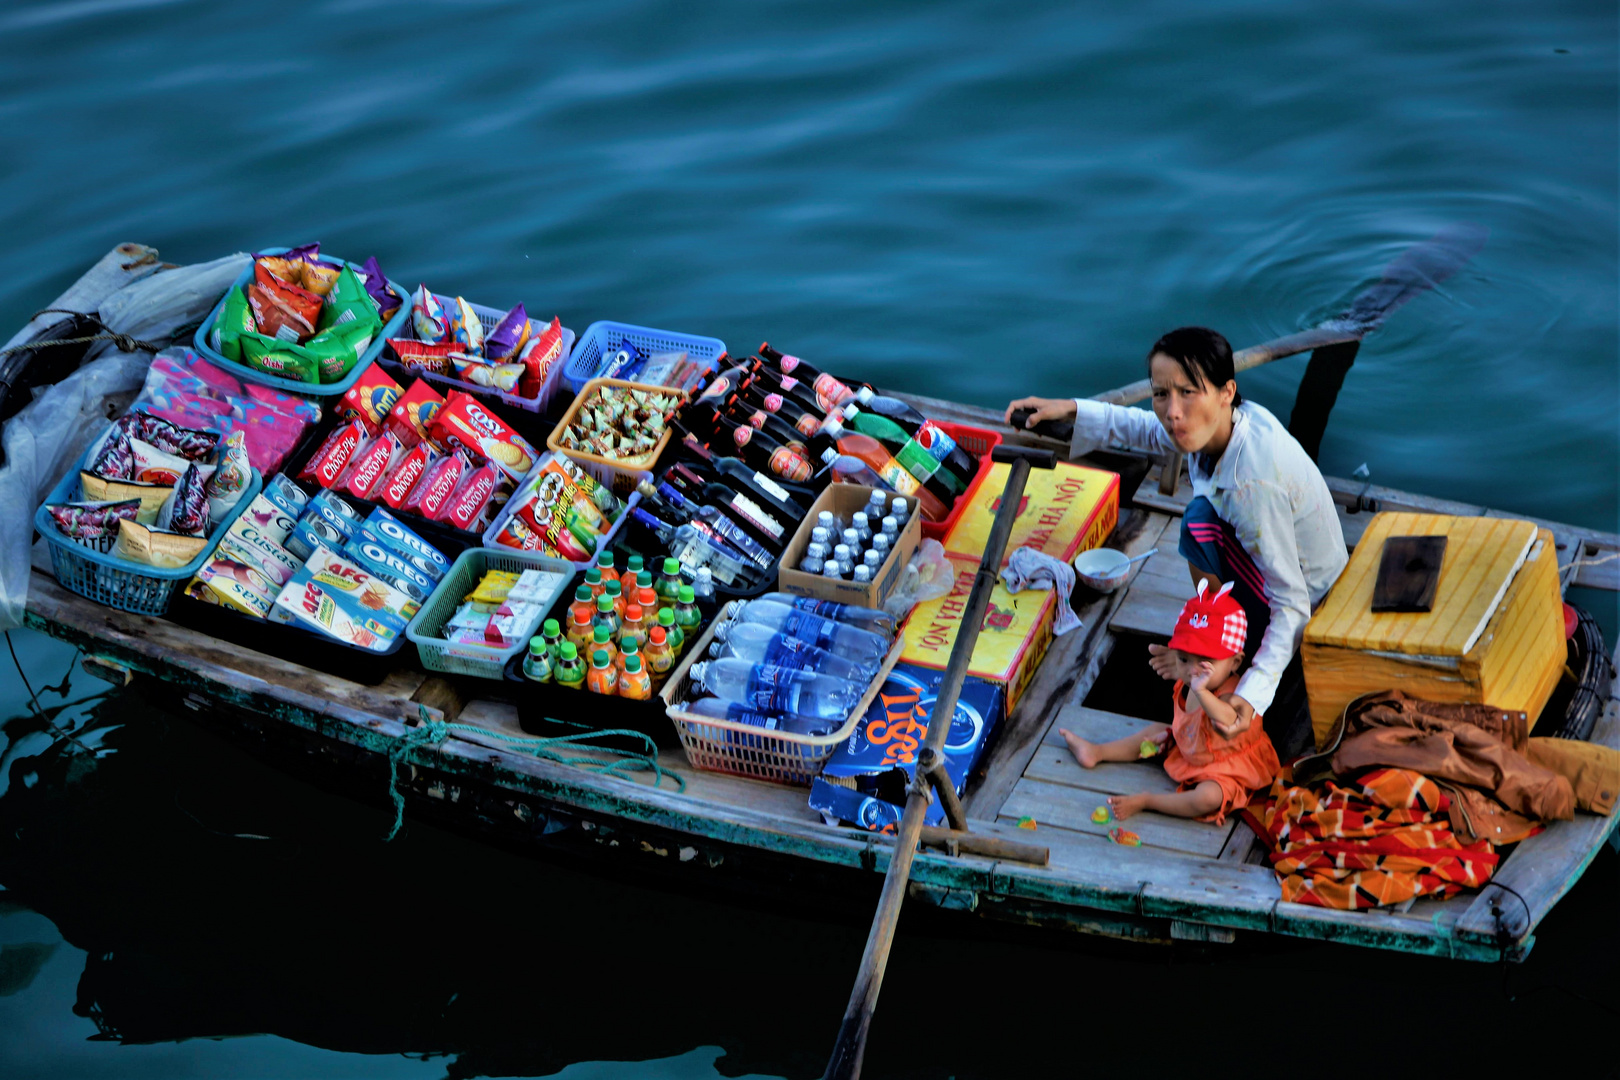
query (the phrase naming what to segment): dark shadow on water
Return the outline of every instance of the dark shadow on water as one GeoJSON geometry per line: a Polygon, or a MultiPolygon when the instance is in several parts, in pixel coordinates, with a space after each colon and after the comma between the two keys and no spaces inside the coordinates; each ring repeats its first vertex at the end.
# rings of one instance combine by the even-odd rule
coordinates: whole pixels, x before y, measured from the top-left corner
{"type": "MultiPolygon", "coordinates": [[[[9,899],[50,917],[69,943],[88,952],[74,1012],[92,1017],[105,1037],[135,1043],[269,1033],[338,1052],[442,1054],[447,1077],[551,1075],[573,1062],[659,1059],[718,1044],[722,1075],[819,1076],[865,935],[861,919],[792,914],[704,895],[648,888],[509,853],[417,823],[387,846],[382,792],[370,806],[286,778],[196,723],[163,714],[130,692],[101,706],[100,721],[126,724],[106,740],[118,750],[88,771],[57,750],[28,762],[40,775],[31,788],[15,781],[0,803],[0,877],[9,899]]],[[[1010,1077],[1140,1072],[1148,1054],[1154,1075],[1190,1067],[1214,1075],[1253,1075],[1276,1033],[1338,1021],[1364,1031],[1369,994],[1392,1017],[1417,1009],[1425,1022],[1381,1026],[1382,1054],[1422,1047],[1438,1008],[1476,1030],[1556,1031],[1563,1045],[1602,1040],[1620,1011],[1613,975],[1620,952],[1614,902],[1620,862],[1607,847],[1581,883],[1546,922],[1529,963],[1509,970],[1255,937],[1200,953],[1051,935],[908,912],[884,988],[865,1075],[872,1077],[1010,1077]]]]}

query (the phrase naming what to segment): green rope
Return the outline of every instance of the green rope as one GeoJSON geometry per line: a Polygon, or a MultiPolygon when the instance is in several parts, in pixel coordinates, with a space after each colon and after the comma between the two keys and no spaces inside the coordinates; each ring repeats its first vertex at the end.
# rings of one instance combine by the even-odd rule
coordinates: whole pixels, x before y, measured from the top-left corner
{"type": "Polygon", "coordinates": [[[676,782],[679,790],[684,792],[685,782],[679,775],[667,772],[659,765],[657,745],[644,733],[628,729],[593,729],[556,737],[517,736],[470,724],[451,722],[431,717],[425,707],[419,706],[422,724],[396,741],[387,754],[390,772],[389,793],[395,812],[394,823],[384,842],[392,841],[402,826],[406,800],[398,785],[399,764],[410,762],[416,749],[439,746],[453,730],[505,743],[515,749],[546,760],[600,774],[622,776],[630,772],[652,772],[654,788],[659,786],[666,775],[676,782]],[[644,748],[641,752],[603,746],[595,749],[619,756],[615,760],[606,761],[582,755],[567,756],[552,747],[581,745],[612,736],[623,736],[640,740],[644,748]]]}
{"type": "Polygon", "coordinates": [[[122,352],[145,351],[155,353],[161,350],[162,346],[142,341],[126,334],[113,331],[94,315],[63,309],[48,309],[34,313],[33,320],[46,313],[58,313],[77,316],[93,323],[104,332],[90,336],[32,341],[6,348],[0,350],[0,356],[21,352],[74,344],[86,344],[101,341],[113,341],[122,352]]]}

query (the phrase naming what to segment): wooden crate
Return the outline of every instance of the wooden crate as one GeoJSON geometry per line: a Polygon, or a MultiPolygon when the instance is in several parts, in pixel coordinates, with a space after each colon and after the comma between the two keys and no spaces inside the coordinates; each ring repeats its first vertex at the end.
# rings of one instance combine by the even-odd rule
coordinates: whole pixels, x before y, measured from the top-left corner
{"type": "Polygon", "coordinates": [[[1407,513],[1380,513],[1373,518],[1344,573],[1307,626],[1302,647],[1307,692],[1317,745],[1323,745],[1345,705],[1361,693],[1394,688],[1432,701],[1482,703],[1528,713],[1532,727],[1556,684],[1566,657],[1553,533],[1524,520],[1407,513]],[[1432,612],[1423,613],[1372,613],[1371,602],[1385,537],[1441,534],[1449,538],[1432,612]]]}

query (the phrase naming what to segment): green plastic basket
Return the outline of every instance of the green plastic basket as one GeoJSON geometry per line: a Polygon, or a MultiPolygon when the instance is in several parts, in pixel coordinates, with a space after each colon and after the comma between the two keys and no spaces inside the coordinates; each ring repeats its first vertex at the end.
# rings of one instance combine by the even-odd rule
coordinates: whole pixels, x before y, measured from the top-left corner
{"type": "Polygon", "coordinates": [[[575,571],[573,563],[550,556],[510,549],[469,548],[461,553],[408,626],[405,634],[417,647],[422,666],[429,671],[503,680],[506,662],[524,648],[545,615],[572,582],[575,571]],[[562,575],[556,589],[541,600],[534,622],[513,646],[503,648],[451,642],[439,636],[467,594],[473,590],[486,571],[497,570],[520,573],[528,568],[549,571],[562,575]]]}

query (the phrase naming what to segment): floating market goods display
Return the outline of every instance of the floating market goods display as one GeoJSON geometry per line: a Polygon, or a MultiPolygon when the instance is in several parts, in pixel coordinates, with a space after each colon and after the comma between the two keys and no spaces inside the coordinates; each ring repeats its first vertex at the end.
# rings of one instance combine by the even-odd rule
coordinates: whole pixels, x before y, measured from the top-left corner
{"type": "Polygon", "coordinates": [[[650,469],[669,437],[668,419],[684,403],[684,395],[660,387],[603,378],[590,381],[547,441],[549,449],[567,451],[627,469],[650,469]]]}
{"type": "Polygon", "coordinates": [[[478,308],[459,296],[451,299],[435,294],[422,284],[413,296],[408,337],[390,338],[387,344],[393,359],[406,368],[527,399],[537,398],[563,359],[564,335],[560,319],[554,316],[548,324],[534,324],[521,303],[500,316],[486,333],[478,308]]]}
{"type": "Polygon", "coordinates": [[[360,267],[320,257],[317,243],[274,254],[256,254],[249,275],[227,293],[203,340],[220,356],[266,376],[315,385],[341,383],[365,355],[403,302],[389,287],[373,257],[360,267]]]}

